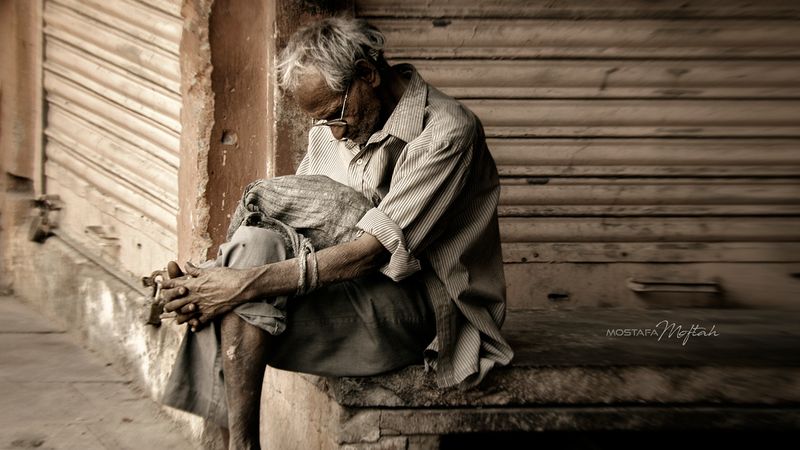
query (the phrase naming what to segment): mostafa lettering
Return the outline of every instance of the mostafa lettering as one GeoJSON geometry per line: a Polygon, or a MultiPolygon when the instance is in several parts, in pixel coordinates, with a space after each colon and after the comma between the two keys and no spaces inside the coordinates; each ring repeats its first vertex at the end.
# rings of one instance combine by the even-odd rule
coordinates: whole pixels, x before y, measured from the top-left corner
{"type": "Polygon", "coordinates": [[[606,329],[606,337],[647,337],[652,335],[656,335],[658,331],[654,329],[628,328],[625,329],[621,328],[614,329],[606,329]]]}
{"type": "Polygon", "coordinates": [[[608,328],[606,331],[606,337],[645,337],[656,336],[658,341],[660,341],[665,338],[676,338],[682,340],[681,346],[685,346],[691,337],[712,337],[721,335],[716,329],[716,325],[712,325],[711,328],[703,327],[698,324],[692,324],[688,329],[684,329],[682,325],[667,320],[663,320],[657,323],[656,328],[608,328]]]}

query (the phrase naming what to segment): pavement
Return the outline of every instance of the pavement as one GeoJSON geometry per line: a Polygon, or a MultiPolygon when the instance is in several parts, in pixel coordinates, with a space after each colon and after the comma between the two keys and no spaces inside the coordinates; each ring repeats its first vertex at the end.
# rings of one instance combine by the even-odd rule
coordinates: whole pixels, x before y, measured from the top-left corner
{"type": "Polygon", "coordinates": [[[2,296],[0,300],[0,449],[171,449],[191,449],[197,447],[185,437],[167,415],[148,397],[131,382],[131,378],[119,372],[108,362],[80,346],[75,338],[37,313],[27,305],[12,297],[2,296]]]}

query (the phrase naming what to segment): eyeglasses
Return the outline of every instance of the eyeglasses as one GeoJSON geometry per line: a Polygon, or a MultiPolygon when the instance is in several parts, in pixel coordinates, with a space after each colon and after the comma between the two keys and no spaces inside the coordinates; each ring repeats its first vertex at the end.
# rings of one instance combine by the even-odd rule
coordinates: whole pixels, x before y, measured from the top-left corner
{"type": "Polygon", "coordinates": [[[313,121],[315,122],[311,127],[321,126],[338,127],[347,126],[348,124],[344,119],[344,115],[348,96],[351,83],[348,83],[347,89],[345,91],[340,118],[333,120],[326,120],[322,119],[313,121]]]}

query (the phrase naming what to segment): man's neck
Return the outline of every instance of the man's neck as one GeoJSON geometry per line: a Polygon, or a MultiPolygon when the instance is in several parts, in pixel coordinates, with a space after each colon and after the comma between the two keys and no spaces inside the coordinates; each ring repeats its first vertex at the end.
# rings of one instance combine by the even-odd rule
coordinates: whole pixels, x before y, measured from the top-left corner
{"type": "Polygon", "coordinates": [[[382,113],[380,119],[380,128],[384,125],[393,112],[406,90],[409,80],[401,73],[393,67],[389,66],[386,70],[381,73],[382,80],[378,93],[382,106],[382,113]]]}

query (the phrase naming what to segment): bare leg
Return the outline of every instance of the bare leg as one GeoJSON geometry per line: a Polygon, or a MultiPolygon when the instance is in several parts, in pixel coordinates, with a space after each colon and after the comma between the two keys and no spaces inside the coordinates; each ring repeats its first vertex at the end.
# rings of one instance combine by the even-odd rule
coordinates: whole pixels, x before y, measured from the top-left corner
{"type": "MultiPolygon", "coordinates": [[[[264,371],[271,339],[269,333],[244,321],[234,311],[223,316],[220,321],[220,340],[223,372],[228,411],[229,449],[259,449],[259,410],[264,371]]],[[[273,231],[255,227],[242,226],[236,232],[229,243],[223,244],[220,257],[215,260],[215,264],[233,268],[248,268],[286,259],[285,243],[281,235],[273,231]]]]}
{"type": "Polygon", "coordinates": [[[270,338],[268,333],[246,322],[234,313],[228,313],[221,321],[221,345],[226,396],[228,405],[229,449],[259,449],[259,410],[264,371],[266,366],[270,338]]]}

